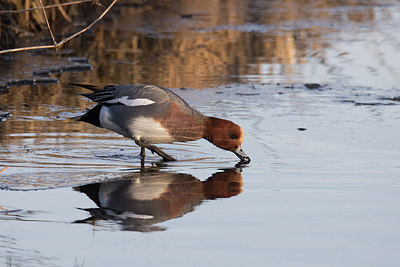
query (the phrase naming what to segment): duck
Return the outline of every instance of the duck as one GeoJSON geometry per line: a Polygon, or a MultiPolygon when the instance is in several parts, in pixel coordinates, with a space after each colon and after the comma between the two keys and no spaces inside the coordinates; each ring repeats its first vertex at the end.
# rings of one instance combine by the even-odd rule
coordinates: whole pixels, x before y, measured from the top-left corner
{"type": "Polygon", "coordinates": [[[165,143],[195,141],[203,138],[221,149],[233,152],[240,159],[240,163],[246,164],[250,162],[250,158],[243,150],[241,146],[244,139],[244,132],[240,126],[229,120],[204,115],[192,107],[184,100],[169,89],[160,86],[141,84],[111,85],[102,86],[74,83],[69,84],[88,89],[93,92],[79,94],[98,104],[82,115],[72,118],[73,120],[85,122],[117,133],[133,140],[141,148],[139,157],[145,160],[145,148],[160,156],[165,161],[176,161],[173,157],[154,144],[165,143]]]}

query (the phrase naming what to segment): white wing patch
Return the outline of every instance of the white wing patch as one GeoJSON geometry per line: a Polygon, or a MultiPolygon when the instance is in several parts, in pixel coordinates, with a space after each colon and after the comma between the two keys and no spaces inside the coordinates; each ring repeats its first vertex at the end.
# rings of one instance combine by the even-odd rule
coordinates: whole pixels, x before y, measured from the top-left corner
{"type": "Polygon", "coordinates": [[[104,103],[111,104],[119,103],[117,99],[110,99],[112,100],[108,100],[104,103]]]}
{"type": "Polygon", "coordinates": [[[128,96],[125,96],[121,97],[116,99],[116,100],[121,103],[127,106],[144,106],[149,105],[155,103],[154,101],[146,98],[140,98],[132,99],[128,99],[128,96]]]}

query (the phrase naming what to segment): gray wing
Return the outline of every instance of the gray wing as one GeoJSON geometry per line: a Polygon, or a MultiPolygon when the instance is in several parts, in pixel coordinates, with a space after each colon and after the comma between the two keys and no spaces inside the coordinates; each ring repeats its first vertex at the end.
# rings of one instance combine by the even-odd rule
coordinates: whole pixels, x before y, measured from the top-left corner
{"type": "Polygon", "coordinates": [[[148,105],[154,103],[163,103],[170,100],[169,94],[163,88],[151,85],[135,84],[130,85],[110,85],[104,86],[103,90],[97,90],[92,93],[85,93],[79,94],[86,97],[95,102],[102,104],[114,104],[119,103],[128,106],[148,105]]]}
{"type": "MultiPolygon", "coordinates": [[[[146,106],[152,104],[158,104],[153,107],[153,115],[160,115],[167,110],[171,103],[175,103],[184,113],[197,119],[203,120],[204,116],[196,110],[191,108],[184,100],[170,90],[168,89],[152,85],[135,84],[125,85],[108,85],[101,89],[95,86],[75,84],[94,91],[93,93],[87,93],[79,94],[101,104],[121,104],[119,108],[129,107],[129,109],[134,108],[137,113],[140,110],[142,106],[146,106]]],[[[121,110],[121,115],[124,112],[121,110]]]]}

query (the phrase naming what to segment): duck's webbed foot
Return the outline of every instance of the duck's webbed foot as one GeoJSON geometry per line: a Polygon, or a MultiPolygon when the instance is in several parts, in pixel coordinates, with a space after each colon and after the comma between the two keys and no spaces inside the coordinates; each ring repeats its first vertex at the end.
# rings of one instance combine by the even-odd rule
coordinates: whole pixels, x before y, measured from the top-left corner
{"type": "Polygon", "coordinates": [[[156,153],[158,155],[163,158],[164,161],[176,161],[176,159],[171,156],[158,147],[154,145],[148,144],[148,143],[143,141],[139,141],[135,140],[136,144],[140,146],[141,148],[140,156],[142,160],[143,159],[145,158],[145,148],[149,149],[152,153],[156,153]]]}

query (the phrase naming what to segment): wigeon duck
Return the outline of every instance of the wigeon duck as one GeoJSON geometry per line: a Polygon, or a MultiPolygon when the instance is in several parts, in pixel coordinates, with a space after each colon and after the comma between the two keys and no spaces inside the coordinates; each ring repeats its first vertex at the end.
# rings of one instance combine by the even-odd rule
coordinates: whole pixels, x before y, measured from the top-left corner
{"type": "Polygon", "coordinates": [[[109,85],[102,87],[83,84],[72,84],[94,91],[90,93],[84,93],[80,94],[99,104],[82,115],[72,119],[86,122],[96,126],[108,129],[129,138],[133,139],[137,145],[141,147],[140,157],[144,160],[146,148],[162,157],[166,161],[171,161],[175,159],[153,144],[193,141],[203,138],[220,148],[235,153],[240,159],[242,163],[249,163],[250,159],[241,148],[244,137],[243,129],[232,121],[206,116],[192,108],[180,97],[168,89],[157,86],[137,84],[125,85],[109,85]]]}

